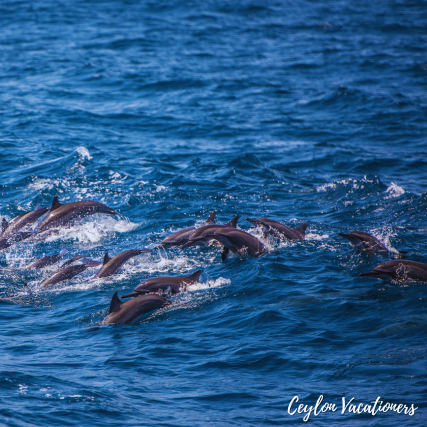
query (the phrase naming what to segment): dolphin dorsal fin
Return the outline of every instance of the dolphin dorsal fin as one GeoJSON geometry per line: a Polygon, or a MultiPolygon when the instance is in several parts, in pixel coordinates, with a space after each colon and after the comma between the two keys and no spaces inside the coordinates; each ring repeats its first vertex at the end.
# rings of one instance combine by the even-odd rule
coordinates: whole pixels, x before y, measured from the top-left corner
{"type": "Polygon", "coordinates": [[[38,202],[35,208],[35,210],[39,210],[41,207],[39,202],[38,202]]]}
{"type": "Polygon", "coordinates": [[[191,273],[193,274],[188,275],[187,278],[188,279],[192,281],[197,282],[199,280],[200,276],[203,272],[203,270],[196,270],[198,271],[191,273]]]}
{"type": "Polygon", "coordinates": [[[299,232],[304,236],[305,236],[305,232],[307,228],[309,225],[306,223],[305,223],[293,229],[298,232],[299,232]]]}
{"type": "Polygon", "coordinates": [[[119,298],[118,296],[118,292],[116,291],[113,296],[110,305],[109,314],[118,310],[119,309],[122,302],[119,298]]]}
{"type": "Polygon", "coordinates": [[[209,216],[205,222],[205,225],[214,224],[215,224],[215,212],[212,212],[209,216]]]}
{"type": "Polygon", "coordinates": [[[5,218],[4,219],[3,217],[1,226],[2,228],[2,234],[5,231],[9,224],[5,218]]]}
{"type": "Polygon", "coordinates": [[[59,203],[58,198],[56,195],[53,200],[52,205],[50,211],[51,212],[57,209],[62,206],[60,202],[59,203]]]}
{"type": "Polygon", "coordinates": [[[110,261],[111,259],[108,254],[108,252],[106,252],[104,256],[103,262],[103,266],[104,265],[110,261]]]}
{"type": "Polygon", "coordinates": [[[241,217],[237,216],[235,217],[231,220],[225,224],[224,223],[225,227],[237,228],[236,227],[237,223],[239,218],[241,217]]]}

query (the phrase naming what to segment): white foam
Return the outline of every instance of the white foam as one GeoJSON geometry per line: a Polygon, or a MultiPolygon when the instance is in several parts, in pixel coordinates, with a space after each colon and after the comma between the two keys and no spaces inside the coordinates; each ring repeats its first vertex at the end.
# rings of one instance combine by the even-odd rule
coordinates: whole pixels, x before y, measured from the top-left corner
{"type": "Polygon", "coordinates": [[[384,198],[387,199],[385,200],[399,197],[405,193],[405,190],[401,187],[396,184],[397,183],[391,182],[389,187],[386,190],[387,196],[384,198]]]}
{"type": "Polygon", "coordinates": [[[218,278],[214,280],[209,280],[205,282],[198,282],[187,286],[187,291],[192,292],[208,289],[217,288],[219,288],[223,286],[231,283],[231,281],[232,280],[221,277],[218,278]]]}
{"type": "Polygon", "coordinates": [[[167,187],[166,187],[162,185],[160,185],[154,184],[154,185],[156,188],[156,192],[159,192],[166,191],[167,187]]]}
{"type": "Polygon", "coordinates": [[[101,241],[109,233],[123,233],[131,231],[137,228],[138,224],[125,219],[117,219],[111,216],[107,217],[99,215],[91,216],[91,220],[83,223],[76,224],[69,228],[60,228],[57,233],[53,233],[48,235],[45,240],[47,242],[51,242],[59,240],[72,240],[84,243],[95,243],[101,241]]]}
{"type": "Polygon", "coordinates": [[[327,234],[316,234],[312,232],[310,232],[305,235],[305,240],[312,241],[320,241],[324,240],[329,239],[330,236],[327,234]]]}
{"type": "Polygon", "coordinates": [[[82,159],[88,158],[87,159],[87,160],[91,160],[93,158],[90,154],[87,148],[83,146],[81,146],[76,149],[77,153],[81,155],[82,159]]]}

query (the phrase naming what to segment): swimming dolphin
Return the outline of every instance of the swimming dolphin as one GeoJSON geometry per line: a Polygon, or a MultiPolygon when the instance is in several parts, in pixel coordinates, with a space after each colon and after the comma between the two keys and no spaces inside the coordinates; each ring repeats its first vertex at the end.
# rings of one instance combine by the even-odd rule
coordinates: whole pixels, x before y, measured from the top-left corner
{"type": "Polygon", "coordinates": [[[52,265],[58,262],[62,257],[66,255],[69,251],[64,248],[60,251],[60,253],[53,255],[44,257],[37,260],[31,263],[27,266],[26,265],[26,269],[41,269],[48,266],[52,265]]]}
{"type": "Polygon", "coordinates": [[[204,270],[197,270],[197,271],[187,276],[181,277],[159,277],[148,279],[143,282],[136,287],[132,293],[124,295],[120,298],[128,298],[140,295],[146,293],[155,293],[159,291],[166,291],[169,287],[171,294],[175,294],[186,288],[186,286],[194,283],[198,281],[204,270]]]}
{"type": "Polygon", "coordinates": [[[112,275],[118,271],[130,258],[134,257],[143,253],[149,252],[152,250],[144,248],[140,250],[131,250],[125,251],[117,255],[112,258],[109,257],[108,252],[104,255],[103,265],[99,271],[94,275],[99,278],[106,277],[112,275]]]}
{"type": "Polygon", "coordinates": [[[70,225],[74,220],[97,213],[101,213],[113,215],[119,215],[117,212],[103,204],[98,202],[89,200],[64,204],[61,204],[58,200],[57,196],[55,196],[49,213],[35,229],[39,231],[43,231],[61,226],[70,225]]]}
{"type": "MultiPolygon", "coordinates": [[[[388,248],[376,238],[370,234],[358,231],[353,231],[348,234],[340,233],[337,234],[347,239],[353,244],[355,250],[359,252],[366,250],[369,254],[373,253],[382,252],[389,252],[388,248]]],[[[399,251],[399,253],[404,254],[408,253],[405,251],[399,251]]]]}
{"type": "Polygon", "coordinates": [[[229,252],[236,253],[243,257],[241,250],[246,249],[247,254],[252,257],[258,257],[262,255],[266,252],[265,246],[255,237],[250,234],[243,231],[232,228],[224,228],[216,230],[213,234],[206,235],[220,242],[224,247],[221,256],[222,262],[226,259],[229,252]]]}
{"type": "Polygon", "coordinates": [[[138,296],[124,302],[119,299],[117,290],[113,296],[110,305],[109,313],[102,323],[103,324],[130,324],[136,322],[143,315],[154,310],[171,304],[167,299],[156,294],[144,295],[138,296]]]}
{"type": "MultiPolygon", "coordinates": [[[[60,270],[80,259],[83,258],[81,255],[74,255],[74,257],[72,259],[68,260],[61,265],[58,270],[60,270]]],[[[97,264],[100,265],[101,263],[97,264]]]]}
{"type": "MultiPolygon", "coordinates": [[[[172,246],[178,246],[187,242],[189,238],[195,230],[195,226],[178,231],[168,236],[161,242],[159,246],[165,246],[163,247],[172,246]]],[[[215,212],[212,212],[204,223],[206,225],[211,224],[215,224],[215,212]]]]}
{"type": "Polygon", "coordinates": [[[297,240],[303,240],[305,237],[305,232],[308,226],[309,225],[305,223],[293,229],[288,227],[283,224],[276,221],[261,217],[261,218],[254,219],[246,218],[247,221],[256,226],[261,226],[263,230],[263,235],[265,239],[269,234],[279,238],[285,237],[286,239],[297,240]]]}
{"type": "Polygon", "coordinates": [[[9,222],[8,223],[4,217],[2,220],[2,231],[0,235],[0,239],[1,239],[15,235],[24,227],[32,224],[49,210],[49,207],[40,208],[38,203],[34,211],[29,212],[19,215],[9,222]]]}
{"type": "Polygon", "coordinates": [[[100,265],[100,263],[96,261],[89,259],[85,257],[82,261],[82,264],[73,265],[63,268],[59,270],[40,284],[40,287],[43,288],[54,285],[62,281],[70,279],[84,271],[89,267],[92,267],[100,265]]]}
{"type": "Polygon", "coordinates": [[[375,277],[381,279],[385,279],[389,278],[393,279],[402,280],[409,279],[421,281],[427,281],[427,264],[406,260],[393,260],[379,265],[369,272],[364,273],[360,273],[360,277],[375,277]]]}
{"type": "Polygon", "coordinates": [[[210,242],[212,238],[207,236],[211,235],[217,230],[223,228],[234,228],[235,230],[239,217],[238,215],[231,220],[227,223],[223,225],[219,224],[206,225],[201,227],[194,231],[194,232],[190,237],[187,243],[186,243],[181,247],[183,248],[196,245],[205,245],[210,242]]]}

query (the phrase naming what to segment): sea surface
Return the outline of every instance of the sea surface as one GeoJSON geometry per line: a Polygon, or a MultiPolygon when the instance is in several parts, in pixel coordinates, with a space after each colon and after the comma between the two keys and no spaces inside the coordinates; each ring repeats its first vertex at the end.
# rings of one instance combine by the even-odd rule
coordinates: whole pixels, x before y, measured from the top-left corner
{"type": "Polygon", "coordinates": [[[427,285],[419,282],[393,282],[358,276],[381,263],[399,256],[397,250],[408,251],[404,258],[427,263],[427,2],[420,0],[339,1],[317,2],[304,0],[164,1],[1,0],[0,5],[0,217],[9,220],[40,205],[50,206],[55,195],[63,203],[85,200],[99,201],[120,212],[120,216],[93,215],[42,240],[34,236],[0,252],[0,426],[210,426],[426,426],[427,414],[427,285]],[[261,238],[269,252],[260,258],[231,256],[223,263],[218,247],[158,249],[131,259],[116,276],[94,280],[95,268],[42,291],[37,285],[56,270],[57,265],[36,272],[23,269],[30,261],[68,249],[65,260],[78,253],[101,262],[106,251],[112,256],[129,249],[154,248],[168,235],[185,227],[201,226],[212,211],[222,224],[239,214],[238,227],[261,238]],[[135,325],[102,325],[115,290],[122,296],[148,277],[189,274],[203,268],[201,280],[184,293],[170,297],[172,306],[150,313],[135,325]],[[246,218],[268,217],[292,227],[309,223],[305,241],[266,239],[246,218]],[[391,250],[387,254],[354,253],[351,244],[337,234],[354,230],[372,233],[391,250]],[[417,407],[413,415],[388,411],[375,414],[342,412],[342,400],[368,404],[381,396],[380,401],[417,407]],[[296,396],[303,405],[314,405],[321,395],[338,410],[311,415],[307,424],[289,403],[296,396]],[[26,282],[33,293],[24,292],[26,282]]]}

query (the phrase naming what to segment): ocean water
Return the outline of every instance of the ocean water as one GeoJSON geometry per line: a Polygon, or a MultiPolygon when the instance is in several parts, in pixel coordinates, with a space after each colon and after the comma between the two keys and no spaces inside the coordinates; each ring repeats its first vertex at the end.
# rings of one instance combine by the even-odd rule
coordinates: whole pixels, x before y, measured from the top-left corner
{"type": "Polygon", "coordinates": [[[427,417],[427,286],[421,282],[403,283],[358,277],[360,273],[397,256],[395,252],[379,255],[357,254],[338,233],[359,230],[373,234],[391,249],[408,251],[404,258],[427,263],[427,1],[248,1],[18,1],[0,1],[0,216],[8,220],[37,206],[49,206],[55,194],[62,203],[91,199],[118,210],[120,216],[94,215],[47,238],[26,240],[0,252],[0,426],[263,426],[304,425],[304,413],[289,414],[289,404],[296,395],[304,405],[314,405],[320,396],[338,409],[312,415],[307,423],[316,426],[425,426],[427,417]],[[292,227],[309,223],[305,241],[264,240],[269,253],[258,258],[231,256],[223,263],[216,247],[158,250],[131,259],[116,276],[93,280],[94,268],[42,292],[37,285],[55,271],[56,265],[35,273],[22,268],[36,259],[65,249],[97,260],[129,249],[154,248],[168,234],[204,221],[213,210],[222,224],[239,214],[239,227],[263,239],[245,218],[269,217],[292,227]],[[172,306],[150,313],[135,325],[102,325],[115,290],[124,295],[146,278],[161,275],[185,275],[203,268],[201,281],[182,294],[170,298],[172,306]],[[368,404],[380,396],[382,401],[416,407],[415,413],[342,413],[342,400],[368,404]],[[27,296],[22,288],[26,282],[34,292],[27,296]]]}

